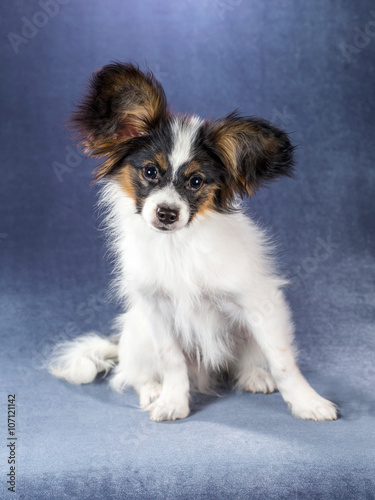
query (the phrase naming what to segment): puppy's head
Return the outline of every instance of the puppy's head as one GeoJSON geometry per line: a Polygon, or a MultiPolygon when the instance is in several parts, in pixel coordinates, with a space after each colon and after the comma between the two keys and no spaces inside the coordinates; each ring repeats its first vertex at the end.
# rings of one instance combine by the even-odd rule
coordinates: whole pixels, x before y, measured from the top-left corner
{"type": "Polygon", "coordinates": [[[169,232],[179,230],[192,222],[197,214],[203,214],[211,211],[224,212],[232,210],[235,195],[251,194],[259,187],[279,176],[291,175],[293,163],[292,155],[293,149],[286,134],[265,121],[254,118],[244,118],[233,114],[216,121],[204,121],[195,116],[172,116],[168,111],[164,92],[161,86],[150,73],[143,73],[133,65],[116,63],[104,67],[93,76],[89,93],[73,117],[73,122],[80,135],[83,146],[90,155],[104,159],[96,172],[96,179],[115,177],[126,195],[133,200],[135,211],[155,230],[169,232]]]}

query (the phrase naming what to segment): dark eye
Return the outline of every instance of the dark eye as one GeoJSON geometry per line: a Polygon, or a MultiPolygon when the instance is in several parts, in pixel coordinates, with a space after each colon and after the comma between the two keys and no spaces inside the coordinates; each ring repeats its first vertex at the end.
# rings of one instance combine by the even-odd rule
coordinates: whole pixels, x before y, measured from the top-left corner
{"type": "Polygon", "coordinates": [[[156,167],[152,166],[148,166],[143,169],[143,173],[144,177],[148,180],[156,180],[158,177],[158,171],[156,167]]]}
{"type": "Polygon", "coordinates": [[[193,190],[197,190],[201,187],[203,183],[203,179],[202,177],[198,175],[195,175],[190,178],[188,183],[188,187],[193,190]]]}

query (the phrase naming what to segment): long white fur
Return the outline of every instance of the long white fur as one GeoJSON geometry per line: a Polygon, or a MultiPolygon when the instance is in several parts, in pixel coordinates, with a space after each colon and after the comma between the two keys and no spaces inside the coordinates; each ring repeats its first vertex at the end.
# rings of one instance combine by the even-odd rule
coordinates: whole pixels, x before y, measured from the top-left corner
{"type": "Polygon", "coordinates": [[[189,413],[189,389],[193,386],[204,392],[209,391],[216,373],[227,368],[237,382],[237,387],[254,392],[272,392],[277,388],[295,416],[308,419],[321,420],[335,419],[337,415],[334,405],[317,394],[310,386],[299,371],[293,346],[293,326],[289,309],[284,299],[282,288],[285,282],[277,273],[273,265],[266,236],[258,226],[241,212],[228,214],[212,212],[196,216],[190,224],[170,233],[158,231],[152,227],[153,210],[157,207],[156,203],[143,215],[136,214],[133,200],[126,195],[116,180],[104,181],[99,202],[106,213],[106,224],[117,264],[116,292],[127,307],[127,312],[118,318],[119,345],[112,348],[101,337],[84,337],[60,347],[52,362],[52,374],[74,383],[86,383],[91,381],[97,372],[111,368],[118,353],[118,360],[110,385],[120,392],[127,386],[133,386],[140,395],[141,407],[149,411],[153,420],[167,420],[186,417],[189,413]]]}

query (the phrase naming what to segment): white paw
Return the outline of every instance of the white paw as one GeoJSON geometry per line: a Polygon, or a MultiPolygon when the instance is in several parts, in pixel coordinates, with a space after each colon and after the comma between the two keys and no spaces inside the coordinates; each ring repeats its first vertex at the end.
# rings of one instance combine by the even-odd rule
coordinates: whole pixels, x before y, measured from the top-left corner
{"type": "Polygon", "coordinates": [[[140,390],[140,407],[143,409],[148,409],[149,405],[153,403],[160,396],[162,387],[161,384],[156,383],[154,384],[147,384],[143,386],[140,390]]]}
{"type": "Polygon", "coordinates": [[[150,412],[150,416],[151,420],[156,421],[161,421],[181,419],[186,418],[189,414],[189,407],[188,400],[180,402],[175,401],[160,397],[160,398],[155,401],[147,408],[150,412]]]}
{"type": "Polygon", "coordinates": [[[338,418],[337,408],[335,404],[325,399],[317,394],[316,394],[309,398],[305,398],[301,401],[290,403],[289,404],[293,415],[299,418],[304,419],[308,419],[317,421],[334,420],[338,418]]]}
{"type": "Polygon", "coordinates": [[[271,393],[278,389],[277,388],[274,380],[271,374],[262,368],[260,367],[256,367],[247,376],[242,378],[240,385],[246,391],[256,393],[271,393]]]}

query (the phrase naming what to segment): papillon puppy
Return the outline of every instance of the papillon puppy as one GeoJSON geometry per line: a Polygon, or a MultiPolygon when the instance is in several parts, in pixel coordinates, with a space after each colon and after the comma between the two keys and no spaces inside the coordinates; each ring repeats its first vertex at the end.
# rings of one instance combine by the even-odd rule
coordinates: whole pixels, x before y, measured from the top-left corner
{"type": "Polygon", "coordinates": [[[141,408],[149,411],[152,421],[183,419],[189,415],[189,394],[191,389],[206,393],[211,392],[224,372],[236,388],[255,393],[270,393],[278,389],[295,417],[317,420],[332,420],[338,418],[335,405],[322,397],[308,384],[297,366],[291,314],[282,291],[286,282],[277,272],[273,264],[267,239],[263,231],[245,215],[239,199],[247,194],[251,195],[261,186],[278,177],[292,175],[293,148],[286,134],[264,120],[239,116],[235,113],[215,121],[203,120],[196,116],[173,115],[168,109],[164,91],[151,73],[144,73],[131,64],[114,63],[101,68],[92,78],[89,93],[72,118],[85,150],[91,156],[103,159],[94,178],[101,181],[100,205],[104,210],[110,245],[115,257],[117,272],[116,289],[126,311],[117,320],[117,334],[106,338],[93,333],[56,346],[50,365],[51,374],[75,384],[89,383],[101,372],[113,371],[110,384],[118,392],[131,385],[139,395],[141,408]]]}

